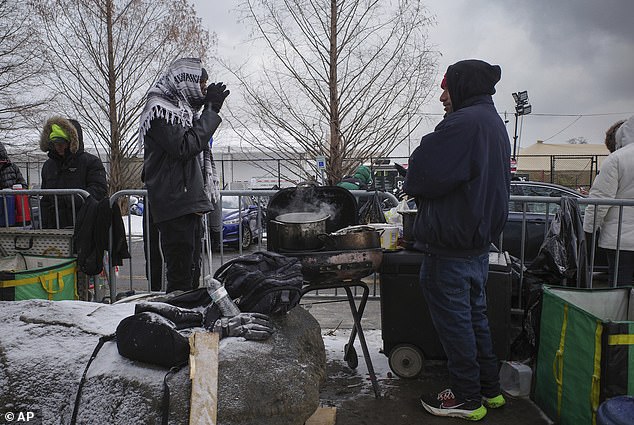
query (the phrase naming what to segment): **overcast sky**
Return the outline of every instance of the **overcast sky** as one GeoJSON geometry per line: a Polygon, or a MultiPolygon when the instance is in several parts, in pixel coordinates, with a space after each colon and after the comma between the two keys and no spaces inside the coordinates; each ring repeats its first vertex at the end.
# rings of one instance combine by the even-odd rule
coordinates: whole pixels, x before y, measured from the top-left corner
{"type": "MultiPolygon", "coordinates": [[[[591,143],[603,143],[605,130],[616,121],[634,115],[634,0],[450,0],[428,0],[424,3],[437,22],[430,30],[430,39],[442,56],[439,62],[441,78],[448,65],[463,59],[476,58],[500,65],[503,73],[494,100],[500,113],[508,112],[508,129],[512,145],[515,126],[513,92],[527,90],[533,113],[520,119],[519,128],[521,148],[542,139],[548,143],[562,143],[574,137],[584,137],[591,143]]],[[[196,10],[209,30],[218,34],[218,54],[239,57],[245,50],[241,43],[248,29],[237,23],[231,9],[236,2],[221,0],[193,0],[196,10]]],[[[443,113],[438,93],[426,109],[430,113],[443,113]]],[[[412,139],[412,146],[440,120],[440,115],[412,139]]],[[[407,155],[408,147],[404,146],[397,153],[407,155]]]]}

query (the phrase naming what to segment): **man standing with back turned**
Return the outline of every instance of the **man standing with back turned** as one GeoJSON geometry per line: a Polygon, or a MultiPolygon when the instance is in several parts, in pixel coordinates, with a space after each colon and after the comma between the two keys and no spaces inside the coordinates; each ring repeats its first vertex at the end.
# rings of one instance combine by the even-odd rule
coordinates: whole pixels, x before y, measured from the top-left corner
{"type": "Polygon", "coordinates": [[[420,397],[424,408],[433,415],[458,417],[470,420],[480,420],[487,414],[487,408],[499,408],[506,403],[500,391],[497,359],[493,351],[491,335],[486,314],[487,306],[485,287],[488,273],[488,254],[491,241],[497,241],[507,219],[510,181],[510,142],[503,122],[496,111],[492,98],[501,75],[501,67],[478,60],[465,60],[449,66],[441,85],[443,91],[440,99],[447,114],[433,132],[425,136],[410,158],[403,190],[417,199],[418,211],[414,226],[415,248],[425,253],[420,270],[420,284],[434,324],[447,357],[451,388],[429,396],[420,397]]]}

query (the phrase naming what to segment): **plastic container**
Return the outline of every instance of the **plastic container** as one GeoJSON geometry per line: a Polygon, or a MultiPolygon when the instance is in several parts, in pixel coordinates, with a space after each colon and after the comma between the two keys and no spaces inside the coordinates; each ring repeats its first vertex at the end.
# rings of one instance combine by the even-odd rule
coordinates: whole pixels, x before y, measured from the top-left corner
{"type": "Polygon", "coordinates": [[[500,380],[500,384],[502,391],[512,397],[527,397],[530,393],[532,377],[532,369],[528,366],[522,363],[513,361],[506,361],[502,363],[499,374],[500,380]]]}
{"type": "MultiPolygon", "coordinates": [[[[29,199],[28,195],[15,195],[15,219],[14,226],[27,226],[31,224],[30,206],[29,199]]],[[[12,186],[12,190],[22,190],[23,188],[21,184],[16,184],[12,186]]]]}
{"type": "Polygon", "coordinates": [[[597,425],[625,425],[634,424],[634,397],[625,395],[623,396],[619,396],[606,400],[600,404],[597,413],[597,425]]]}
{"type": "MultiPolygon", "coordinates": [[[[414,377],[422,370],[424,362],[428,360],[446,360],[446,355],[433,324],[426,301],[420,288],[419,279],[420,266],[425,254],[418,251],[404,249],[393,251],[383,252],[379,274],[381,288],[380,305],[383,352],[389,359],[390,369],[400,377],[414,377]],[[415,355],[420,351],[421,356],[415,355]]],[[[499,360],[509,359],[511,340],[511,263],[506,253],[490,253],[488,278],[486,287],[488,307],[487,311],[494,352],[499,360]]]]}
{"type": "Polygon", "coordinates": [[[367,225],[373,228],[382,232],[380,236],[381,244],[381,248],[388,250],[396,250],[399,234],[399,227],[391,224],[377,223],[370,223],[367,225]]]}

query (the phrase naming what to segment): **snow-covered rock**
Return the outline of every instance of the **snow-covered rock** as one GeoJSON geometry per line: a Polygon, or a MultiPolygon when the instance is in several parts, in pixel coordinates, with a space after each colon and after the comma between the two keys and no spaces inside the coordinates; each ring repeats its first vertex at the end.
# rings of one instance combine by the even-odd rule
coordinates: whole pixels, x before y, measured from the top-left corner
{"type": "MultiPolygon", "coordinates": [[[[40,300],[0,302],[0,418],[8,412],[26,415],[29,411],[35,416],[29,423],[56,424],[70,424],[79,383],[86,365],[101,336],[113,333],[120,320],[134,312],[134,304],[119,304],[109,305],[75,301],[52,302],[40,300]]],[[[302,425],[319,405],[319,385],[325,375],[325,349],[318,322],[304,309],[297,307],[285,316],[272,318],[277,331],[269,340],[262,342],[247,341],[242,338],[228,338],[221,340],[219,353],[218,420],[219,425],[302,425]]],[[[129,360],[119,355],[115,342],[106,342],[90,366],[82,391],[76,423],[96,425],[107,424],[160,424],[163,405],[163,381],[168,369],[129,360]]],[[[190,371],[185,367],[168,379],[170,391],[170,424],[187,424],[189,420],[190,371]]]]}

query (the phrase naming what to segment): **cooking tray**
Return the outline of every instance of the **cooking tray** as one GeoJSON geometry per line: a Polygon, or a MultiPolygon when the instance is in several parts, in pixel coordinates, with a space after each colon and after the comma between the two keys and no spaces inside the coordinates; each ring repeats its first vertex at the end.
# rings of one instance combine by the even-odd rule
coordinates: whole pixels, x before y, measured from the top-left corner
{"type": "Polygon", "coordinates": [[[372,249],[333,251],[291,252],[283,252],[284,255],[295,257],[300,259],[302,266],[302,273],[305,281],[312,284],[322,282],[331,282],[335,280],[357,280],[372,274],[377,271],[380,267],[384,251],[380,248],[374,248],[372,249]]]}

